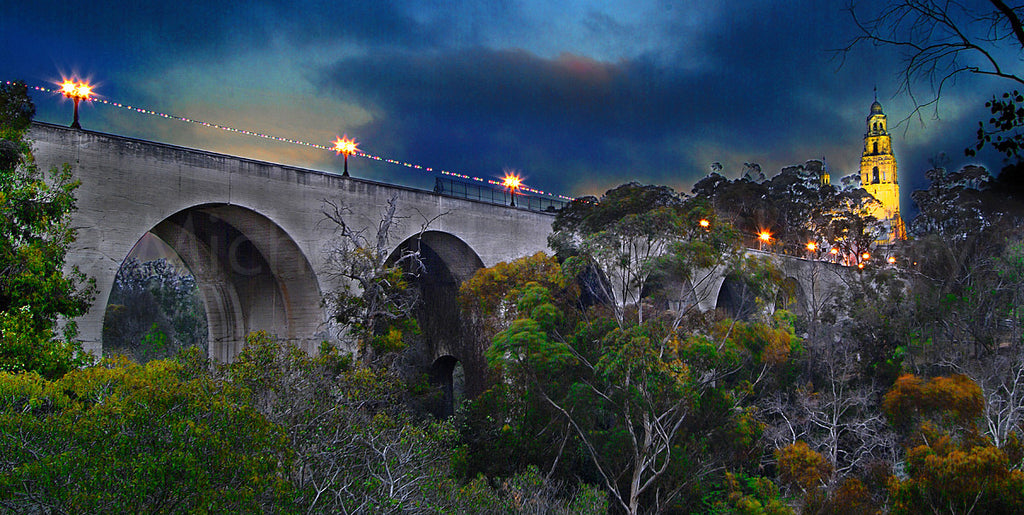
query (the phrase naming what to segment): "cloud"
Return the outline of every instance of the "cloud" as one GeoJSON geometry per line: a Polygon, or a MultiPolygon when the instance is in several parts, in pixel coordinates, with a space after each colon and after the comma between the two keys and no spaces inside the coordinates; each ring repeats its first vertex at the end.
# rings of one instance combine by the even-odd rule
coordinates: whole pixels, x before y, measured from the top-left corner
{"type": "MultiPolygon", "coordinates": [[[[80,5],[62,0],[15,3],[1,20],[0,72],[9,66],[30,81],[57,79],[47,69],[84,72],[101,79],[100,95],[172,113],[314,142],[345,132],[357,138],[364,150],[387,157],[478,176],[498,176],[506,166],[522,170],[531,185],[567,194],[602,193],[593,189],[630,180],[668,184],[685,191],[716,160],[737,173],[744,162],[760,162],[766,171],[824,156],[836,172],[844,175],[858,167],[863,124],[875,84],[891,119],[902,118],[909,108],[896,94],[900,56],[888,51],[862,46],[838,62],[833,51],[849,42],[854,28],[842,2],[793,1],[709,2],[697,0],[647,0],[621,3],[451,0],[380,0],[226,3],[204,0],[157,3],[118,1],[80,5]]],[[[970,143],[974,110],[959,107],[973,98],[957,97],[939,135],[933,125],[894,135],[903,178],[922,172],[922,156],[941,145],[951,155],[970,143]]],[[[278,155],[307,165],[311,158],[183,128],[155,127],[149,122],[88,115],[98,129],[268,158],[278,155]]],[[[407,170],[374,167],[374,178],[405,182],[407,170]]],[[[67,106],[54,103],[39,110],[63,120],[67,106]]]]}
{"type": "MultiPolygon", "coordinates": [[[[849,111],[835,108],[849,105],[851,96],[858,95],[866,114],[870,88],[863,84],[835,87],[835,80],[818,79],[818,74],[834,75],[835,65],[823,43],[829,28],[813,24],[790,27],[769,23],[780,9],[764,6],[730,17],[728,26],[705,27],[702,33],[715,34],[695,48],[665,47],[665,55],[699,54],[701,66],[669,64],[663,55],[645,54],[612,62],[570,52],[547,58],[525,49],[455,48],[425,52],[387,49],[337,60],[312,78],[324,89],[365,102],[380,117],[369,138],[404,142],[403,150],[474,172],[484,166],[495,170],[507,165],[536,171],[563,188],[583,183],[563,173],[567,170],[592,176],[622,176],[623,172],[676,183],[681,175],[692,181],[706,173],[707,162],[696,162],[709,154],[693,147],[710,146],[722,152],[717,161],[776,161],[778,166],[820,157],[845,137],[856,150],[861,112],[851,120],[849,111]],[[483,155],[503,162],[482,163],[483,155]]],[[[615,24],[596,14],[585,22],[590,30],[615,24]]],[[[668,20],[662,26],[683,24],[668,20]]]]}

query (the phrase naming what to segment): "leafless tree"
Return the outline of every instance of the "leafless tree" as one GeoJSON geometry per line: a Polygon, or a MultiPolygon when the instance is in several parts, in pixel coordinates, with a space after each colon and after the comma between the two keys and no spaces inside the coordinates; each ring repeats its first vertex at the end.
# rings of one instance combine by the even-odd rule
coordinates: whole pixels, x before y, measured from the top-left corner
{"type": "Polygon", "coordinates": [[[856,383],[861,374],[858,370],[858,357],[848,344],[840,342],[833,346],[823,346],[812,351],[808,358],[817,368],[817,386],[811,380],[788,395],[781,391],[767,399],[763,408],[770,421],[766,436],[776,448],[781,448],[801,440],[820,453],[833,465],[835,473],[834,479],[841,479],[863,469],[873,461],[895,462],[898,446],[894,433],[889,429],[877,403],[879,396],[878,388],[872,383],[856,383]]]}
{"type": "MultiPolygon", "coordinates": [[[[947,347],[945,357],[935,364],[943,370],[967,375],[981,388],[985,403],[981,430],[991,439],[993,445],[1002,448],[1012,441],[1012,436],[1015,432],[1019,440],[1024,434],[1024,349],[1014,346],[999,353],[982,356],[968,355],[965,349],[947,347]]],[[[1010,464],[1016,468],[1024,468],[1024,463],[1010,464]]]]}
{"type": "Polygon", "coordinates": [[[1024,47],[1023,5],[1008,5],[1004,0],[989,0],[985,2],[962,2],[946,0],[902,0],[888,3],[877,13],[864,15],[855,2],[847,6],[860,34],[839,52],[845,56],[854,48],[863,44],[895,48],[901,52],[905,62],[901,75],[900,90],[906,92],[913,101],[915,109],[908,117],[918,115],[924,109],[932,107],[938,115],[937,106],[944,88],[958,77],[968,74],[996,77],[1008,80],[1015,87],[1024,86],[1024,76],[1020,72],[1021,51],[1024,47]]]}
{"type": "MultiPolygon", "coordinates": [[[[324,300],[334,321],[340,325],[339,341],[353,339],[364,340],[375,335],[389,322],[414,318],[413,311],[419,299],[417,290],[410,287],[406,279],[410,275],[415,276],[424,271],[418,246],[403,247],[393,256],[393,236],[410,217],[398,215],[397,194],[387,201],[380,214],[380,220],[374,232],[368,227],[351,224],[348,219],[352,213],[344,204],[325,199],[323,208],[324,222],[333,226],[335,235],[326,245],[325,268],[328,275],[338,283],[338,287],[326,293],[324,300]]],[[[416,240],[418,240],[431,224],[445,213],[429,218],[421,214],[422,220],[416,240]]]]}

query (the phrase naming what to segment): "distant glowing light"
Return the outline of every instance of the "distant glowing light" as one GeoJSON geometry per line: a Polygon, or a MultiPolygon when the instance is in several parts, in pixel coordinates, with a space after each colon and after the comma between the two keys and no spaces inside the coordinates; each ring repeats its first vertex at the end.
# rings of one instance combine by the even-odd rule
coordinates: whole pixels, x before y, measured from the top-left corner
{"type": "Polygon", "coordinates": [[[520,188],[522,184],[519,175],[506,170],[502,185],[509,190],[511,198],[510,206],[515,206],[515,198],[516,190],[520,188]]]}
{"type": "Polygon", "coordinates": [[[861,256],[863,260],[867,260],[870,259],[871,256],[869,252],[864,252],[861,256]]]}
{"type": "Polygon", "coordinates": [[[813,252],[817,250],[817,245],[816,243],[812,241],[813,242],[808,242],[806,246],[807,250],[813,252]]]}
{"type": "Polygon", "coordinates": [[[333,150],[335,150],[337,154],[344,154],[344,164],[343,177],[349,177],[348,166],[348,159],[349,155],[355,154],[358,150],[356,141],[353,139],[349,139],[346,134],[345,136],[337,138],[334,144],[333,150]]]}
{"type": "Polygon", "coordinates": [[[895,256],[890,256],[887,261],[891,264],[895,264],[896,263],[896,259],[895,256]]]}
{"type": "Polygon", "coordinates": [[[839,252],[838,248],[837,248],[834,247],[829,250],[830,254],[834,255],[838,255],[839,252]]]}
{"type": "Polygon", "coordinates": [[[521,179],[518,175],[514,174],[506,174],[503,179],[503,186],[513,191],[521,187],[521,179]]]}
{"type": "Polygon", "coordinates": [[[769,242],[771,239],[771,233],[768,231],[763,231],[759,233],[758,238],[763,242],[769,242]]]}
{"type": "Polygon", "coordinates": [[[702,219],[698,222],[701,227],[706,229],[710,227],[710,221],[706,219],[702,219]]]}
{"type": "Polygon", "coordinates": [[[92,88],[88,83],[65,79],[59,84],[61,93],[66,97],[72,99],[74,104],[73,122],[69,127],[77,129],[81,128],[79,121],[79,103],[83,100],[91,100],[92,88]]]}
{"type": "Polygon", "coordinates": [[[78,82],[70,80],[65,80],[60,84],[62,94],[69,98],[83,100],[89,100],[92,94],[92,86],[84,82],[78,82]]]}
{"type": "Polygon", "coordinates": [[[347,135],[342,137],[337,138],[332,149],[338,154],[345,154],[346,156],[354,154],[358,152],[357,142],[353,139],[348,139],[347,135]]]}
{"type": "Polygon", "coordinates": [[[857,265],[858,269],[864,269],[865,267],[864,263],[860,263],[857,265]]]}

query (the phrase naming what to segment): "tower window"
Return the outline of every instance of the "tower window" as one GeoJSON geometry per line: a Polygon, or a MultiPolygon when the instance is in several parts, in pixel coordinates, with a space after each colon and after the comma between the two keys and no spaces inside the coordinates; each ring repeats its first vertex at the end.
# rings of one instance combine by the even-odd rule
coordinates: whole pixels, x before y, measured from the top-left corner
{"type": "Polygon", "coordinates": [[[873,144],[873,152],[874,154],[878,154],[878,143],[876,140],[873,144]]]}
{"type": "Polygon", "coordinates": [[[872,183],[875,184],[879,183],[879,170],[877,166],[873,167],[873,172],[872,183]]]}

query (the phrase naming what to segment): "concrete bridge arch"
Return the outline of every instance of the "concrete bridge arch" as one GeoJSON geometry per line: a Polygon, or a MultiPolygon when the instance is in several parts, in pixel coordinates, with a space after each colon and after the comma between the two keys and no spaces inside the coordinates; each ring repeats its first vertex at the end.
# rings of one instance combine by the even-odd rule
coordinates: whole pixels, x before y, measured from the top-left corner
{"type": "MultiPolygon", "coordinates": [[[[398,207],[397,217],[408,222],[395,236],[405,245],[421,232],[419,221],[432,220],[421,242],[445,268],[434,280],[450,289],[478,268],[545,250],[554,215],[440,195],[436,193],[330,173],[35,122],[29,135],[38,165],[47,168],[68,162],[81,185],[76,191],[77,207],[71,222],[79,234],[69,250],[68,263],[96,280],[98,288],[94,307],[77,321],[84,348],[100,356],[104,310],[118,268],[141,237],[148,232],[168,243],[197,276],[210,323],[211,356],[228,361],[235,355],[248,331],[264,329],[279,337],[290,339],[310,350],[329,335],[328,316],[321,303],[322,293],[340,286],[329,272],[324,247],[332,237],[332,228],[324,222],[323,204],[329,199],[349,208],[348,223],[372,231],[380,221],[382,209],[393,199],[398,207]]],[[[433,359],[448,355],[467,360],[458,345],[440,338],[433,359]]]]}
{"type": "Polygon", "coordinates": [[[433,410],[440,417],[452,416],[460,398],[472,397],[484,391],[487,372],[481,349],[467,336],[457,299],[458,290],[463,281],[470,278],[484,263],[474,249],[458,236],[444,231],[428,230],[408,238],[396,247],[388,261],[392,263],[408,252],[416,252],[420,268],[413,271],[412,283],[420,290],[422,300],[416,313],[420,328],[428,346],[430,363],[427,371],[430,379],[440,390],[441,397],[433,410]]]}
{"type": "Polygon", "coordinates": [[[323,319],[320,307],[321,292],[318,280],[304,252],[282,228],[265,216],[251,209],[235,205],[219,204],[205,204],[182,210],[166,218],[148,231],[175,251],[195,277],[206,311],[209,329],[210,356],[223,361],[229,360],[239,352],[247,334],[256,330],[265,330],[279,338],[290,340],[309,350],[315,348],[316,336],[322,334],[323,319]]]}
{"type": "MultiPolygon", "coordinates": [[[[768,310],[785,309],[799,316],[820,312],[826,304],[834,301],[856,274],[857,270],[826,261],[793,257],[752,250],[747,250],[748,257],[766,260],[782,275],[781,288],[769,299],[763,299],[768,310]]],[[[702,278],[697,289],[699,304],[702,311],[721,309],[733,317],[746,318],[754,314],[756,309],[755,294],[743,284],[743,280],[729,275],[723,267],[702,271],[697,275],[702,278]]]]}

